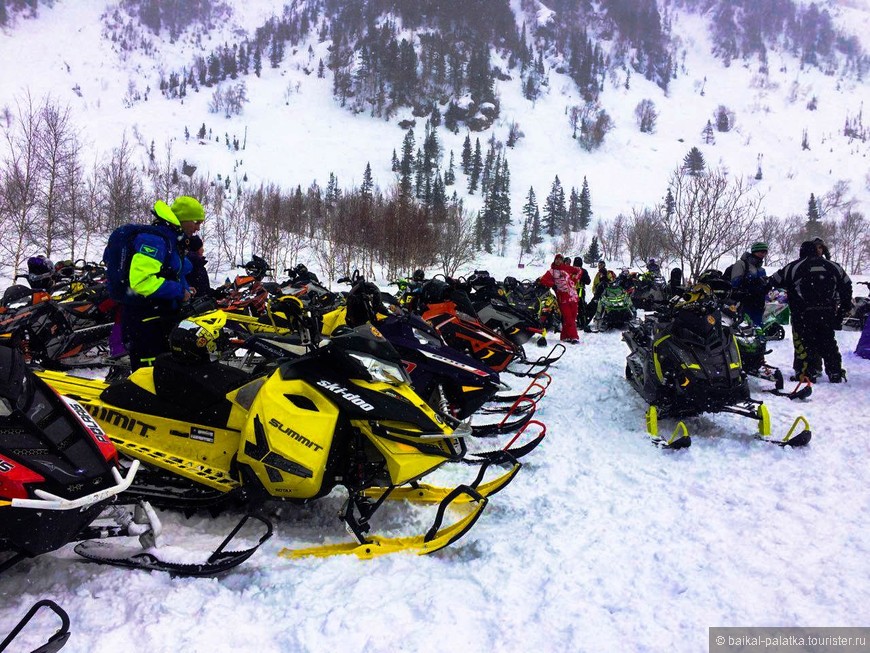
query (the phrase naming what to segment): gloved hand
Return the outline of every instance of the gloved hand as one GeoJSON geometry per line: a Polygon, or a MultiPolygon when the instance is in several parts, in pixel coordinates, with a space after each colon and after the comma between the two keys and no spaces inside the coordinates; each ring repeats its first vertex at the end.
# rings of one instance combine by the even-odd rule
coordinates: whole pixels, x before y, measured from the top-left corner
{"type": "Polygon", "coordinates": [[[834,326],[834,330],[837,331],[842,330],[843,326],[843,321],[845,316],[842,311],[838,311],[835,315],[834,326]]]}

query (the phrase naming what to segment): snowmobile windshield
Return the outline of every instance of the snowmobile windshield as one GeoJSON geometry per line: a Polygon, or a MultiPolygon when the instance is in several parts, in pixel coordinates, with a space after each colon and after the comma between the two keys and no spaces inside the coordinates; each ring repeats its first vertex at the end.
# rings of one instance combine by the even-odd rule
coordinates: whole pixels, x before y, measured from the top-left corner
{"type": "Polygon", "coordinates": [[[716,333],[721,322],[716,311],[712,311],[699,304],[690,304],[678,310],[674,319],[673,328],[675,335],[686,341],[706,343],[716,333]]]}
{"type": "Polygon", "coordinates": [[[19,352],[8,347],[0,347],[0,401],[4,404],[0,408],[0,414],[7,416],[16,408],[25,411],[30,404],[34,393],[34,382],[29,376],[22,356],[19,352]]]}

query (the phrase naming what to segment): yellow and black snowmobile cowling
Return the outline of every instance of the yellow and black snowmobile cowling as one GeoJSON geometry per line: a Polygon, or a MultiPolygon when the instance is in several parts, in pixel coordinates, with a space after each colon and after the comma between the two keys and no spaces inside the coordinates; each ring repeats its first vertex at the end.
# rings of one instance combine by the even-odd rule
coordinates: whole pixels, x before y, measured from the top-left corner
{"type": "Polygon", "coordinates": [[[337,485],[345,486],[350,497],[343,518],[359,542],[287,552],[320,555],[350,552],[366,557],[396,550],[413,550],[425,554],[454,542],[472,526],[486,504],[486,497],[507,485],[519,468],[518,463],[497,479],[481,484],[483,473],[470,485],[450,489],[427,486],[418,480],[445,463],[462,461],[466,445],[412,389],[395,351],[370,325],[342,331],[323,347],[285,363],[259,378],[220,363],[192,364],[169,355],[159,356],[153,368],[140,368],[125,381],[113,384],[49,371],[40,374],[54,389],[79,401],[111,437],[121,455],[140,460],[156,472],[140,495],[166,507],[174,505],[168,492],[152,489],[162,484],[177,489],[181,478],[200,503],[177,503],[178,507],[203,504],[203,497],[231,496],[248,500],[275,499],[306,501],[326,495],[337,485]],[[384,539],[368,534],[370,517],[387,497],[439,504],[434,526],[423,536],[384,539]],[[447,507],[469,505],[472,510],[453,525],[440,528],[447,507]]]}

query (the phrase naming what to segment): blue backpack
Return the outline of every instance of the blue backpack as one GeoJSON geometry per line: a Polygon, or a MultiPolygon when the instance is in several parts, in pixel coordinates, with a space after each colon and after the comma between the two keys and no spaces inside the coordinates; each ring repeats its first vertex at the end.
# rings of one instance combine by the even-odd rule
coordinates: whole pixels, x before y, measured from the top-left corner
{"type": "Polygon", "coordinates": [[[134,294],[130,292],[129,281],[129,270],[134,252],[134,241],[140,234],[150,234],[161,238],[166,242],[167,260],[163,261],[164,266],[168,265],[174,245],[160,227],[152,225],[134,224],[127,224],[115,229],[110,236],[103,254],[103,259],[106,269],[107,284],[110,297],[120,302],[129,302],[134,294]]]}

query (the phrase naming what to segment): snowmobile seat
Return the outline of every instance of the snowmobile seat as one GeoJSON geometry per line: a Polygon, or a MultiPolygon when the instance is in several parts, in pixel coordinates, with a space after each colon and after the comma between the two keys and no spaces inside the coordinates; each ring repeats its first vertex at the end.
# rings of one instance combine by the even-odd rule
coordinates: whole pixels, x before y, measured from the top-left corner
{"type": "Polygon", "coordinates": [[[218,362],[210,362],[197,365],[189,362],[179,361],[170,355],[161,355],[155,360],[154,371],[154,382],[157,395],[172,402],[198,410],[211,406],[225,399],[225,395],[250,380],[250,375],[240,369],[218,362]]]}
{"type": "Polygon", "coordinates": [[[14,303],[29,297],[33,294],[33,289],[23,285],[16,284],[9,287],[4,291],[0,305],[7,307],[14,303]]]}
{"type": "Polygon", "coordinates": [[[166,418],[225,428],[232,406],[226,398],[227,393],[251,380],[251,376],[242,370],[220,363],[193,364],[176,360],[169,354],[162,354],[155,360],[153,372],[155,395],[130,380],[109,386],[101,395],[102,400],[121,409],[156,414],[166,418]]]}

